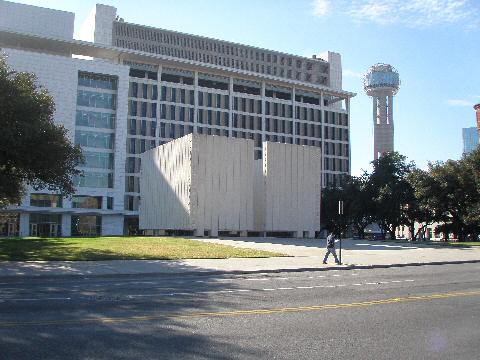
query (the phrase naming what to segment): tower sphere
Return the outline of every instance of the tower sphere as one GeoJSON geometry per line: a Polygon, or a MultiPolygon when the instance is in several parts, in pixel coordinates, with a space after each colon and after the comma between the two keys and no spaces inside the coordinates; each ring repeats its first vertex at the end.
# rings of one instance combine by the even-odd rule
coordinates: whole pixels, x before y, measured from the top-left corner
{"type": "Polygon", "coordinates": [[[400,80],[398,71],[392,66],[388,64],[378,63],[369,68],[366,74],[364,75],[363,80],[364,89],[367,95],[372,96],[376,96],[376,94],[384,92],[388,92],[395,96],[399,89],[400,85],[400,80]]]}

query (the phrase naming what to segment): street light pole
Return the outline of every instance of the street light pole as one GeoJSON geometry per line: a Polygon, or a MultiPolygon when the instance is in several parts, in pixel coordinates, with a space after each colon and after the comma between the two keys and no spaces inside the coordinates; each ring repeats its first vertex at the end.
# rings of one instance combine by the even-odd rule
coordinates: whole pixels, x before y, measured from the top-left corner
{"type": "Polygon", "coordinates": [[[344,205],[343,201],[339,200],[338,205],[338,212],[340,220],[340,229],[339,248],[339,262],[341,266],[342,264],[342,220],[344,212],[344,205]]]}

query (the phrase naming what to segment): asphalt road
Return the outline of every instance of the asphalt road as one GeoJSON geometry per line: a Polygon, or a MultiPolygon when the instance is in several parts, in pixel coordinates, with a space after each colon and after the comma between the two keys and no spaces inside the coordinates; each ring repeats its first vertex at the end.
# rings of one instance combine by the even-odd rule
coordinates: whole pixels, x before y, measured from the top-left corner
{"type": "Polygon", "coordinates": [[[28,279],[0,279],[0,359],[233,359],[480,359],[480,264],[464,264],[397,268],[240,275],[161,276],[67,277],[28,279]]]}

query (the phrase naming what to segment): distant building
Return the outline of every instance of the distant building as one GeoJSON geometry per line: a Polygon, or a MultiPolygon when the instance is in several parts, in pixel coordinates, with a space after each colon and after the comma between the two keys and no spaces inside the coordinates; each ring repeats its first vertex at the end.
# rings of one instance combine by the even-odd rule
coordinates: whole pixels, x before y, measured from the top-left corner
{"type": "Polygon", "coordinates": [[[476,149],[476,148],[479,144],[479,133],[477,128],[475,127],[470,127],[468,128],[463,128],[462,130],[463,146],[463,153],[466,154],[471,152],[476,149]]]}

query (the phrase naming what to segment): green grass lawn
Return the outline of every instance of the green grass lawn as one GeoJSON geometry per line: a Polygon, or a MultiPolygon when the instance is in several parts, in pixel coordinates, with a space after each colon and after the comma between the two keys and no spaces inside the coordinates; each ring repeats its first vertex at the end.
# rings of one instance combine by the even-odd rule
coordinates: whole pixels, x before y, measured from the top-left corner
{"type": "Polygon", "coordinates": [[[160,259],[164,260],[183,259],[204,259],[241,258],[286,256],[282,254],[252,249],[239,248],[176,237],[104,237],[82,238],[39,238],[29,237],[27,238],[0,238],[0,261],[56,260],[115,260],[138,259],[160,259]]]}
{"type": "Polygon", "coordinates": [[[453,242],[449,241],[447,242],[426,242],[426,244],[430,244],[434,245],[450,247],[480,247],[480,242],[453,242]]]}

